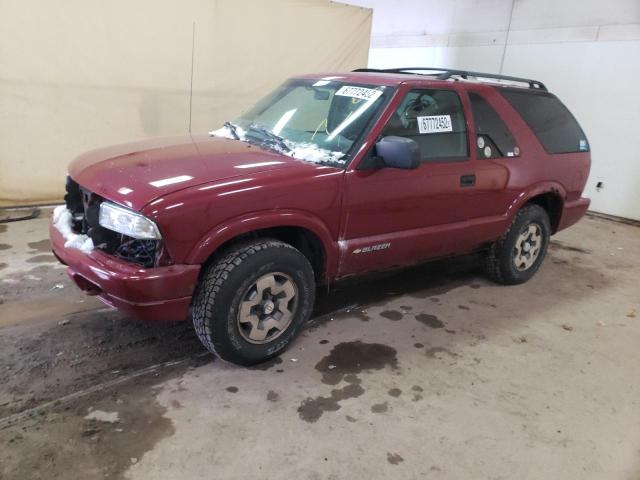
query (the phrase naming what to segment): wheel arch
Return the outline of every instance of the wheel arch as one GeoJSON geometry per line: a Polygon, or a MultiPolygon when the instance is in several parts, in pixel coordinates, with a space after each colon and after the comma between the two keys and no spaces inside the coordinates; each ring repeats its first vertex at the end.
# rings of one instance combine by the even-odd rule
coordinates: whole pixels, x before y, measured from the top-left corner
{"type": "Polygon", "coordinates": [[[511,213],[511,219],[522,208],[527,204],[536,204],[543,208],[549,216],[551,226],[552,234],[556,233],[559,227],[567,191],[560,184],[553,182],[546,182],[541,184],[536,185],[518,197],[512,204],[509,209],[511,213]]]}
{"type": "Polygon", "coordinates": [[[264,238],[273,238],[289,244],[301,251],[311,264],[318,282],[332,278],[336,271],[337,265],[337,246],[327,228],[321,220],[305,212],[279,211],[277,212],[259,212],[239,217],[223,223],[210,230],[198,243],[187,257],[187,262],[197,264],[207,264],[236,244],[253,239],[264,238]]]}
{"type": "Polygon", "coordinates": [[[554,234],[557,232],[562,214],[563,206],[564,202],[562,197],[556,192],[549,191],[547,192],[538,194],[528,200],[526,204],[535,204],[543,208],[547,213],[549,217],[551,228],[551,233],[554,234]]]}

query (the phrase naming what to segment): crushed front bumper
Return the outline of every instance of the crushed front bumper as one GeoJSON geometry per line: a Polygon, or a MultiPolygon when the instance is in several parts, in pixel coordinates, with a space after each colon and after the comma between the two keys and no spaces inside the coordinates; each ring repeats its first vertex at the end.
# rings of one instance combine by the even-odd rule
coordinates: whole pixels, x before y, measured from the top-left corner
{"type": "Polygon", "coordinates": [[[188,316],[191,298],[197,283],[200,265],[175,265],[145,269],[95,249],[89,253],[85,253],[78,249],[64,247],[64,238],[55,226],[50,224],[50,235],[53,253],[64,264],[68,266],[68,274],[78,287],[90,295],[95,295],[106,304],[128,314],[144,320],[163,321],[185,320],[188,316]]]}

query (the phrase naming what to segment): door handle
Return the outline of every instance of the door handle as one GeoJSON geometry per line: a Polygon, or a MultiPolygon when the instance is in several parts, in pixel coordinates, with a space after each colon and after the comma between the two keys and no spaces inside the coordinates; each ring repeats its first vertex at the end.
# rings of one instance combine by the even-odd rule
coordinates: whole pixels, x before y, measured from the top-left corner
{"type": "Polygon", "coordinates": [[[462,175],[460,178],[460,186],[463,187],[468,187],[475,186],[476,179],[476,175],[475,174],[472,174],[468,175],[462,175]]]}

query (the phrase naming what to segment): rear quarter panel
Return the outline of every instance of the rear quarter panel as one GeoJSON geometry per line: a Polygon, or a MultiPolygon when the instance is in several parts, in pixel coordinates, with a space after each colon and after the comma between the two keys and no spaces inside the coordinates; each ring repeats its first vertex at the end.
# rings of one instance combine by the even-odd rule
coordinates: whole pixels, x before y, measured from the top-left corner
{"type": "Polygon", "coordinates": [[[483,163],[490,162],[504,166],[509,173],[504,197],[507,202],[501,205],[491,205],[490,209],[500,209],[493,212],[506,215],[506,224],[510,223],[512,216],[529,200],[540,193],[554,192],[560,195],[564,203],[576,201],[581,197],[589,174],[591,161],[589,152],[581,152],[551,155],[544,148],[533,132],[519,114],[499,92],[499,88],[483,85],[474,85],[468,91],[480,91],[487,100],[500,114],[515,138],[521,151],[520,156],[478,161],[478,171],[481,172],[483,163]]]}

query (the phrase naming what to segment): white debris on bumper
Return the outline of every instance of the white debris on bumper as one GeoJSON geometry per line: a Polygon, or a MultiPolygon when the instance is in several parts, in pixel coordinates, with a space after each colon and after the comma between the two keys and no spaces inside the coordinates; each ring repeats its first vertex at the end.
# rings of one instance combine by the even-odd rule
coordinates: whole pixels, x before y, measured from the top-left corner
{"type": "Polygon", "coordinates": [[[63,205],[62,205],[55,208],[53,212],[53,225],[58,230],[65,240],[64,248],[75,248],[87,253],[91,252],[94,248],[93,240],[85,234],[77,234],[72,231],[72,213],[63,205]]]}

